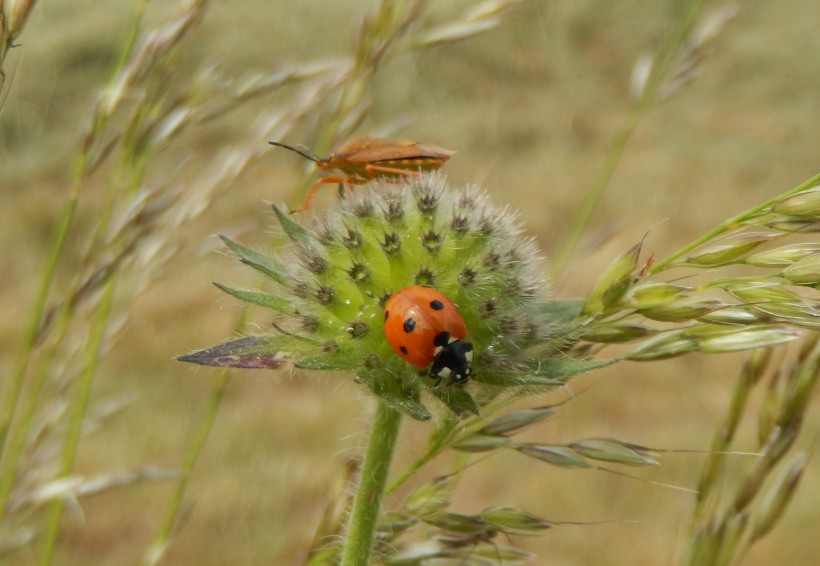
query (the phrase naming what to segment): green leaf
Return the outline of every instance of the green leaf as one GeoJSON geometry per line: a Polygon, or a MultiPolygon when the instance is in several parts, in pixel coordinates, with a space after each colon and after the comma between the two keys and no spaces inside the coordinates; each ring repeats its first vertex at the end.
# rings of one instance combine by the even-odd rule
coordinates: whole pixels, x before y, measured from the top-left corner
{"type": "Polygon", "coordinates": [[[430,387],[430,391],[455,414],[459,416],[470,414],[479,415],[479,410],[474,400],[463,386],[459,384],[454,384],[449,386],[430,387]]]}
{"type": "Polygon", "coordinates": [[[305,356],[294,361],[293,365],[299,369],[318,370],[355,370],[360,364],[360,362],[354,362],[346,356],[322,353],[315,355],[305,356]]]}
{"type": "Polygon", "coordinates": [[[291,315],[294,311],[293,306],[290,300],[284,298],[271,295],[262,292],[237,288],[215,282],[213,284],[223,291],[241,300],[265,307],[281,313],[291,315]]]}
{"type": "Polygon", "coordinates": [[[560,380],[562,383],[572,376],[608,366],[621,361],[617,358],[599,359],[575,359],[565,358],[563,359],[543,359],[534,361],[532,370],[533,376],[546,379],[560,380]]]}
{"type": "Polygon", "coordinates": [[[296,244],[309,245],[312,241],[310,234],[301,226],[295,222],[283,211],[275,205],[271,205],[281,226],[291,241],[296,244]]]}
{"type": "Polygon", "coordinates": [[[500,373],[484,372],[480,372],[471,376],[471,380],[496,386],[503,387],[522,387],[551,388],[561,386],[565,383],[559,380],[528,374],[517,372],[504,372],[500,373]]]}
{"type": "Polygon", "coordinates": [[[558,325],[572,322],[583,313],[583,309],[584,301],[580,299],[571,299],[569,300],[562,300],[546,301],[540,305],[540,310],[547,317],[550,322],[558,325]]]}
{"type": "Polygon", "coordinates": [[[196,364],[223,367],[231,367],[253,369],[261,368],[272,369],[278,369],[284,365],[286,353],[281,352],[276,336],[249,336],[223,343],[209,348],[178,357],[177,360],[196,364]]]}
{"type": "Polygon", "coordinates": [[[385,384],[383,377],[380,373],[374,373],[364,370],[357,374],[360,380],[377,396],[393,409],[404,413],[417,420],[430,420],[432,416],[429,411],[419,400],[418,390],[400,387],[398,384],[385,384]]]}
{"type": "Polygon", "coordinates": [[[282,285],[287,286],[286,270],[283,264],[274,259],[257,252],[238,243],[223,235],[219,235],[223,241],[240,259],[244,263],[265,274],[273,279],[278,283],[282,285]]]}

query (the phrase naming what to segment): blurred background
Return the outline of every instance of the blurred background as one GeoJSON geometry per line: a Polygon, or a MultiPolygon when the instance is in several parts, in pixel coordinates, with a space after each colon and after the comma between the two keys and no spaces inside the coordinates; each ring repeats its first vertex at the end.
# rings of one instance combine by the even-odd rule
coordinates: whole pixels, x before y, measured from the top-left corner
{"type": "MultiPolygon", "coordinates": [[[[637,60],[654,53],[679,16],[681,2],[590,2],[522,1],[499,14],[498,24],[463,40],[421,47],[399,45],[362,83],[368,101],[345,127],[354,132],[432,142],[459,151],[443,169],[454,186],[476,183],[517,212],[549,261],[636,102],[629,86],[637,60]]],[[[690,81],[656,102],[629,141],[587,231],[552,284],[556,298],[583,297],[611,259],[646,236],[644,251],[665,256],[720,222],[802,182],[818,171],[820,108],[820,4],[812,0],[747,1],[701,55],[690,81]]],[[[274,112],[290,112],[312,92],[297,82],[235,100],[235,105],[191,126],[156,153],[145,172],[145,185],[160,185],[167,176],[179,179],[179,190],[206,182],[211,167],[232,147],[251,147],[259,153],[204,204],[201,212],[158,241],[176,253],[144,282],[113,298],[122,327],[102,352],[91,394],[91,407],[122,399],[125,406],[82,440],[74,469],[82,475],[178,467],[207,405],[219,372],[177,363],[173,357],[232,337],[242,306],[210,284],[212,280],[252,287],[256,274],[222,251],[217,232],[262,249],[271,246],[271,201],[297,206],[310,164],[292,153],[266,146],[265,122],[274,112]]],[[[590,524],[560,525],[538,537],[516,537],[515,542],[538,555],[533,564],[675,564],[686,539],[693,494],[660,484],[694,488],[705,450],[726,409],[742,354],[697,355],[651,364],[625,363],[581,377],[538,400],[545,405],[578,395],[554,417],[526,433],[544,443],[606,435],[657,448],[696,451],[664,454],[660,468],[628,470],[636,479],[590,470],[562,470],[501,452],[469,469],[452,509],[469,513],[494,505],[515,504],[552,520],[590,524]]],[[[347,462],[360,448],[371,401],[348,377],[238,370],[229,381],[212,430],[193,470],[166,564],[298,564],[327,503],[336,496],[347,462]]],[[[5,376],[12,372],[53,233],[67,197],[95,100],[109,79],[133,18],[131,0],[40,0],[6,64],[7,92],[0,122],[0,369],[5,376]]],[[[214,93],[227,92],[243,80],[351,56],[368,1],[213,2],[177,54],[168,85],[212,68],[214,93]]],[[[131,564],[138,561],[159,529],[175,483],[161,480],[140,482],[84,499],[65,512],[54,564],[131,564]]],[[[799,493],[774,532],[750,552],[744,564],[815,564],[818,556],[812,543],[820,517],[820,469],[815,461],[807,467],[799,493]]],[[[53,304],[72,279],[72,262],[81,260],[91,225],[106,211],[106,175],[90,175],[81,183],[76,216],[57,269],[53,304]]],[[[327,114],[317,112],[293,124],[283,142],[308,144],[324,154],[345,139],[321,138],[327,114]]],[[[472,2],[424,4],[406,36],[457,20],[472,2]]],[[[423,449],[431,424],[407,421],[396,462],[406,465],[423,449]]],[[[158,1],[148,6],[142,28],[165,24],[178,7],[158,1]]],[[[820,421],[815,410],[806,424],[800,447],[816,451],[820,421]]],[[[28,564],[36,554],[27,548],[7,556],[10,564],[28,564]]],[[[699,13],[702,21],[727,5],[708,1],[699,13]]],[[[317,210],[326,206],[335,191],[324,189],[313,202],[317,210]]],[[[421,473],[427,479],[447,470],[445,459],[421,473]]],[[[748,466],[748,456],[736,456],[736,466],[748,466]]],[[[744,428],[751,443],[755,423],[744,428]]]]}

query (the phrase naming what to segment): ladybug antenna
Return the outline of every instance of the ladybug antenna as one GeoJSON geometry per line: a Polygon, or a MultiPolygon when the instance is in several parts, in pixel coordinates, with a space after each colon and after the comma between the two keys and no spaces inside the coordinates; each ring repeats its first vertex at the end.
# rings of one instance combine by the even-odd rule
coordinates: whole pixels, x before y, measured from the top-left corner
{"type": "Polygon", "coordinates": [[[291,146],[283,143],[273,141],[269,141],[269,144],[276,146],[282,147],[286,149],[290,150],[314,162],[323,160],[315,154],[311,149],[306,146],[299,144],[295,146],[291,146]]]}

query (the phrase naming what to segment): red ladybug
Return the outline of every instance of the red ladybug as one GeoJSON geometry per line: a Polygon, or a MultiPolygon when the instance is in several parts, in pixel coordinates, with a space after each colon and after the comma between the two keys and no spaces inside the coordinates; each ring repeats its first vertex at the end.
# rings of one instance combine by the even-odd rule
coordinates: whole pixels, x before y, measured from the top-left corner
{"type": "Polygon", "coordinates": [[[441,293],[431,288],[419,286],[409,286],[398,291],[387,300],[384,310],[384,327],[386,338],[397,355],[416,367],[426,367],[432,363],[428,375],[439,380],[436,385],[443,379],[449,378],[452,383],[462,383],[470,377],[473,351],[472,344],[464,339],[467,335],[466,325],[456,305],[441,293]]]}

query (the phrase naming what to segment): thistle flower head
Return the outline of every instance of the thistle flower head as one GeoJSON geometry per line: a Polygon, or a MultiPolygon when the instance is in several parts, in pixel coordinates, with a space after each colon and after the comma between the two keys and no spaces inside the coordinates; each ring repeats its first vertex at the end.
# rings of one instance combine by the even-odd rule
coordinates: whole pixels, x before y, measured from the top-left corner
{"type": "Polygon", "coordinates": [[[481,398],[505,387],[543,388],[562,383],[562,379],[598,363],[572,360],[543,345],[557,343],[555,303],[546,302],[538,249],[531,239],[524,237],[513,213],[493,203],[484,192],[474,187],[453,190],[440,175],[424,175],[405,184],[377,184],[360,188],[326,212],[294,219],[275,206],[276,218],[291,244],[271,258],[223,237],[227,244],[246,263],[266,275],[274,287],[266,293],[218,285],[222,289],[239,298],[277,311],[271,334],[249,336],[179,358],[184,361],[210,365],[347,371],[390,405],[422,420],[431,416],[421,401],[421,391],[430,391],[456,413],[477,412],[481,398]],[[384,304],[396,291],[414,285],[435,289],[455,304],[463,318],[474,351],[470,384],[440,385],[393,352],[384,331],[384,304]],[[550,360],[530,355],[535,352],[551,351],[550,360]]]}

